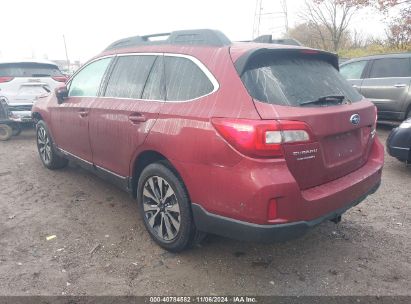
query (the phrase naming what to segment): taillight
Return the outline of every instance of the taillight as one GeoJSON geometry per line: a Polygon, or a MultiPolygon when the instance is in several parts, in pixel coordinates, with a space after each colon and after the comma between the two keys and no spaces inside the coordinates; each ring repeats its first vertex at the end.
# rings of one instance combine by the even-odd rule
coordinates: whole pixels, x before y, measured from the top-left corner
{"type": "Polygon", "coordinates": [[[3,83],[8,82],[14,79],[14,77],[2,76],[0,76],[0,83],[3,83]]]}
{"type": "Polygon", "coordinates": [[[284,156],[282,146],[284,144],[292,144],[312,141],[313,139],[309,127],[304,122],[296,121],[286,121],[282,120],[276,121],[252,120],[238,119],[212,118],[212,124],[224,139],[238,151],[248,156],[252,157],[273,158],[284,156]]]}
{"type": "Polygon", "coordinates": [[[51,78],[54,80],[60,82],[65,82],[67,81],[67,77],[63,76],[55,76],[51,78]]]}

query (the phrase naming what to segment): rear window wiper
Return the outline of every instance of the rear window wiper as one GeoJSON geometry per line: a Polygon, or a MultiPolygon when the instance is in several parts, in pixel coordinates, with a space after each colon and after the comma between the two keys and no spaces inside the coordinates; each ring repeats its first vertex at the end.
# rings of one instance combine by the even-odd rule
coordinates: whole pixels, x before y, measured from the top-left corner
{"type": "Polygon", "coordinates": [[[341,104],[344,100],[346,97],[343,95],[330,95],[326,96],[322,96],[315,100],[304,101],[300,102],[300,104],[301,106],[309,104],[323,104],[325,105],[329,103],[330,102],[337,102],[337,104],[341,104]]]}

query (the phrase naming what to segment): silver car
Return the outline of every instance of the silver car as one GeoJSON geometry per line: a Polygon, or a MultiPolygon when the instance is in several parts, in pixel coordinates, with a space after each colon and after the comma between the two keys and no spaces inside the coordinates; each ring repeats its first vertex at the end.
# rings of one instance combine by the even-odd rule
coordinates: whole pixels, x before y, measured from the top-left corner
{"type": "Polygon", "coordinates": [[[0,61],[0,96],[6,100],[11,117],[10,118],[17,122],[31,122],[31,109],[35,100],[41,96],[47,94],[52,90],[65,83],[66,79],[55,63],[45,60],[13,60],[9,61],[0,61]]]}
{"type": "Polygon", "coordinates": [[[411,53],[403,53],[401,54],[387,54],[356,58],[345,62],[340,67],[340,72],[363,96],[374,102],[378,109],[378,116],[379,120],[402,120],[411,117],[411,91],[410,87],[411,81],[411,53]]]}

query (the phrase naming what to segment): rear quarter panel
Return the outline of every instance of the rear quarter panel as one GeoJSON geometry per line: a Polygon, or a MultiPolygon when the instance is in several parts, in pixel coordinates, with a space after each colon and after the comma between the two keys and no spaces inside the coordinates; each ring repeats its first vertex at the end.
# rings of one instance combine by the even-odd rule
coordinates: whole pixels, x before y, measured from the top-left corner
{"type": "Polygon", "coordinates": [[[251,98],[242,83],[234,67],[227,48],[214,49],[194,48],[187,51],[187,54],[195,57],[207,67],[217,80],[220,88],[212,94],[195,100],[184,102],[165,102],[161,107],[159,117],[150,132],[142,149],[136,152],[129,170],[132,170],[135,159],[144,150],[154,150],[165,156],[175,167],[180,174],[187,188],[193,202],[202,202],[209,197],[209,188],[204,184],[212,180],[217,168],[229,168],[240,162],[243,157],[231,148],[217,133],[211,123],[211,117],[232,117],[237,118],[260,119],[251,98]]]}

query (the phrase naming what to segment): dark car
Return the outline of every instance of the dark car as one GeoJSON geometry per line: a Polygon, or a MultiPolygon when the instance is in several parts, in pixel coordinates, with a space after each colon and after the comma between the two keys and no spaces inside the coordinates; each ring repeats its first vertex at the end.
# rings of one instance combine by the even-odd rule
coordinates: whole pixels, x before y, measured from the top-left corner
{"type": "Polygon", "coordinates": [[[222,32],[211,30],[189,30],[166,33],[161,41],[159,35],[131,37],[115,42],[99,55],[88,62],[61,88],[51,96],[34,103],[33,116],[37,121],[37,145],[42,162],[47,168],[55,169],[67,166],[67,159],[73,159],[94,172],[113,181],[137,198],[142,218],[151,237],[165,249],[179,251],[198,241],[206,232],[249,241],[266,241],[285,240],[301,235],[309,228],[326,220],[338,221],[343,213],[375,191],[380,184],[384,153],[383,147],[375,135],[376,107],[354,90],[338,72],[338,57],[332,53],[296,46],[255,43],[232,43],[222,32]]]}
{"type": "Polygon", "coordinates": [[[388,153],[392,156],[403,162],[411,163],[411,118],[410,118],[402,122],[400,126],[392,130],[386,142],[388,153]]]}
{"type": "Polygon", "coordinates": [[[348,81],[355,88],[365,97],[373,102],[377,107],[379,120],[386,120],[390,121],[394,120],[401,121],[407,118],[411,117],[411,91],[410,87],[411,81],[411,53],[402,53],[398,54],[387,54],[356,58],[345,62],[340,67],[340,72],[348,81]]]}

